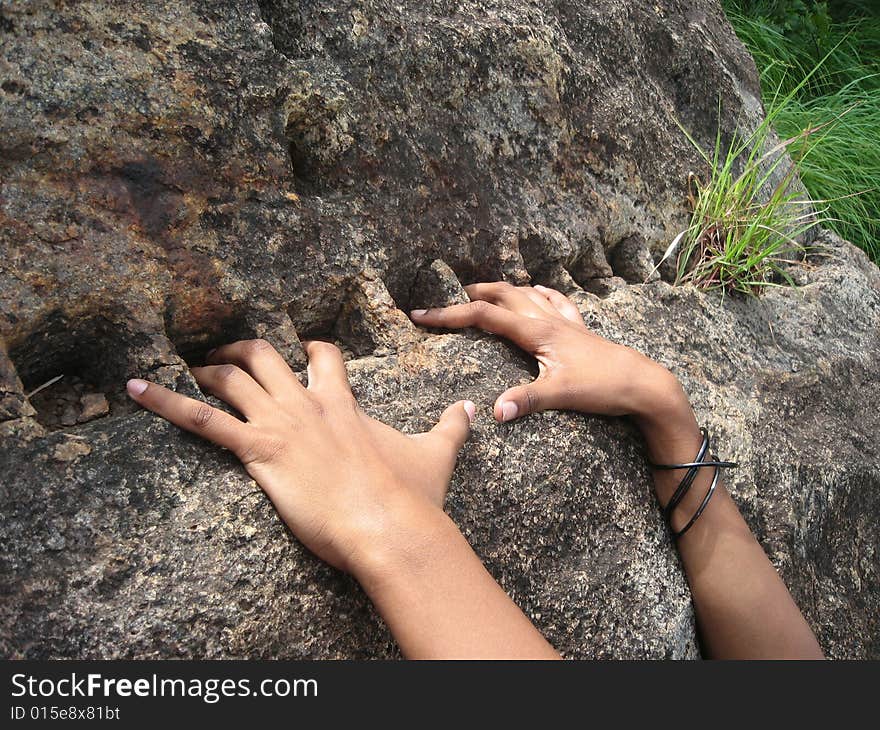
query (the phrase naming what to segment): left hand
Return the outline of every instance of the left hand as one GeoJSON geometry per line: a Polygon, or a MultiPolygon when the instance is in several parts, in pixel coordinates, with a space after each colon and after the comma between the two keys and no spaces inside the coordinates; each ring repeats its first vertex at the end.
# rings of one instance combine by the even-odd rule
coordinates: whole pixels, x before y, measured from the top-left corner
{"type": "Polygon", "coordinates": [[[408,436],[366,415],[358,405],[350,389],[341,352],[332,344],[316,341],[305,344],[308,357],[308,388],[303,386],[280,355],[263,339],[225,345],[209,354],[210,366],[191,369],[199,386],[233,406],[245,420],[143,380],[129,380],[128,392],[136,402],[179,426],[232,451],[273,502],[280,516],[306,547],[333,566],[352,572],[359,580],[382,559],[395,558],[448,519],[441,510],[458,451],[467,438],[476,407],[471,401],[460,401],[448,407],[430,432],[408,436]]]}

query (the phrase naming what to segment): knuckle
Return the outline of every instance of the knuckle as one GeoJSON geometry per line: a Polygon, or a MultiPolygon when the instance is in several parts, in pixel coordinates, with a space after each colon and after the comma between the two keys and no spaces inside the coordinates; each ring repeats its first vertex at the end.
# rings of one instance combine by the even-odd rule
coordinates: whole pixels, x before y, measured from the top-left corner
{"type": "Polygon", "coordinates": [[[234,378],[236,378],[241,371],[237,366],[228,364],[217,366],[215,373],[215,377],[218,382],[228,381],[234,378]]]}
{"type": "Polygon", "coordinates": [[[311,408],[314,416],[320,419],[326,418],[327,413],[327,408],[323,402],[317,398],[311,398],[311,408]]]}
{"type": "Polygon", "coordinates": [[[191,423],[197,428],[205,428],[212,420],[214,416],[214,409],[210,406],[206,404],[200,404],[192,408],[190,416],[191,423]]]}
{"type": "Polygon", "coordinates": [[[350,392],[346,391],[338,394],[335,399],[340,409],[346,412],[359,412],[359,405],[354,395],[350,392]]]}
{"type": "Polygon", "coordinates": [[[536,412],[540,407],[540,399],[536,388],[532,385],[527,385],[523,388],[526,401],[526,409],[529,414],[536,412]]]}
{"type": "Polygon", "coordinates": [[[317,397],[313,399],[312,406],[314,415],[319,418],[328,418],[332,415],[346,417],[361,411],[359,405],[353,394],[349,391],[344,391],[340,389],[334,389],[327,392],[323,392],[317,397]]]}
{"type": "Polygon", "coordinates": [[[262,354],[273,349],[273,346],[267,340],[260,338],[243,341],[242,349],[245,356],[253,356],[262,354]]]}
{"type": "Polygon", "coordinates": [[[458,446],[462,440],[462,424],[444,420],[439,424],[438,435],[449,445],[454,446],[458,446]]]}
{"type": "Polygon", "coordinates": [[[478,317],[483,316],[490,311],[492,305],[488,302],[484,300],[477,300],[472,302],[468,306],[472,314],[478,317]]]}
{"type": "Polygon", "coordinates": [[[250,465],[260,463],[269,463],[276,459],[285,447],[285,443],[282,439],[274,437],[260,437],[250,442],[238,455],[239,460],[245,465],[250,465]]]}

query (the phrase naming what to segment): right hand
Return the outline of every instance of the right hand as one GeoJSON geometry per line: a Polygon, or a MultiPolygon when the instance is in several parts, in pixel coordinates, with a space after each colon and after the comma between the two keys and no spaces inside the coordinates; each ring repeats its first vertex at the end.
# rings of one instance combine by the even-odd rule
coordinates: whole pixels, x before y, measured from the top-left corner
{"type": "Polygon", "coordinates": [[[690,410],[681,387],[669,371],[633,349],[610,342],[589,330],[576,306],[563,293],[542,286],[516,287],[504,282],[472,284],[464,288],[472,302],[427,310],[416,310],[411,313],[413,321],[426,327],[457,328],[474,326],[509,339],[538,360],[539,375],[533,382],[509,388],[498,397],[493,407],[496,420],[504,422],[546,409],[567,409],[602,415],[656,418],[659,413],[684,407],[690,410]]]}

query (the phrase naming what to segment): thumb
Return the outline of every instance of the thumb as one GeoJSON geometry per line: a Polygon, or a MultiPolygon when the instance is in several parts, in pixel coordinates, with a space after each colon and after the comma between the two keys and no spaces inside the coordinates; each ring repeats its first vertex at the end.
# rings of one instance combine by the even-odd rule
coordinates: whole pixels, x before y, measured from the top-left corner
{"type": "Polygon", "coordinates": [[[549,382],[539,379],[527,384],[513,387],[500,394],[494,405],[494,417],[500,422],[507,422],[540,411],[557,407],[555,394],[549,382]]]}
{"type": "Polygon", "coordinates": [[[454,403],[445,409],[435,426],[431,429],[430,434],[434,436],[441,436],[454,447],[456,453],[463,445],[467,439],[470,432],[470,428],[476,413],[476,405],[471,401],[465,400],[454,403]]]}

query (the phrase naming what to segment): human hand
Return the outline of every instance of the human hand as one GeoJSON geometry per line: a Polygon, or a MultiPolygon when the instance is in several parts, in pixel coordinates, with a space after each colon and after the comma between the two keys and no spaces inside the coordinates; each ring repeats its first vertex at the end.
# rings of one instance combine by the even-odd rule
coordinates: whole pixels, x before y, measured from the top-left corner
{"type": "Polygon", "coordinates": [[[515,287],[505,282],[474,284],[464,287],[472,302],[442,308],[412,311],[412,319],[420,325],[445,328],[477,327],[509,339],[536,358],[539,366],[539,375],[532,383],[513,387],[501,394],[496,401],[494,411],[497,420],[506,421],[545,409],[568,409],[611,416],[636,415],[644,409],[646,400],[672,388],[674,379],[665,368],[630,348],[610,342],[589,330],[575,305],[563,293],[544,287],[515,287]]]}
{"type": "MultiPolygon", "coordinates": [[[[533,382],[509,388],[496,398],[494,409],[495,419],[504,422],[546,409],[565,409],[610,416],[631,416],[642,431],[651,459],[659,463],[688,461],[697,450],[701,436],[687,397],[677,380],[667,369],[631,348],[610,342],[589,330],[575,305],[562,293],[544,286],[516,287],[504,282],[474,284],[464,287],[472,302],[411,313],[413,320],[420,325],[445,328],[476,327],[506,337],[537,359],[540,373],[533,382]]],[[[666,472],[654,480],[661,503],[666,502],[675,486],[675,473],[666,472]]]]}
{"type": "Polygon", "coordinates": [[[544,286],[516,287],[504,282],[471,284],[465,288],[472,302],[442,308],[412,311],[412,319],[419,325],[452,329],[473,326],[506,337],[537,359],[540,373],[532,383],[510,387],[498,397],[493,408],[497,421],[508,421],[545,409],[568,409],[601,415],[634,416],[643,429],[658,437],[665,426],[677,425],[691,438],[696,428],[688,401],[679,383],[667,369],[631,348],[613,343],[590,331],[575,305],[562,293],[544,286]]]}
{"type": "Polygon", "coordinates": [[[359,407],[350,389],[341,352],[332,344],[316,341],[307,343],[308,387],[303,386],[280,355],[264,340],[249,340],[224,346],[208,354],[209,366],[191,369],[200,387],[228,403],[244,417],[244,421],[221,410],[143,380],[128,381],[128,394],[139,404],[175,424],[232,451],[273,502],[279,514],[297,538],[316,555],[336,567],[357,574],[385,553],[406,549],[407,537],[426,533],[446,518],[441,509],[459,450],[467,438],[476,407],[471,401],[460,401],[448,407],[430,432],[408,436],[366,415],[359,407]]]}

